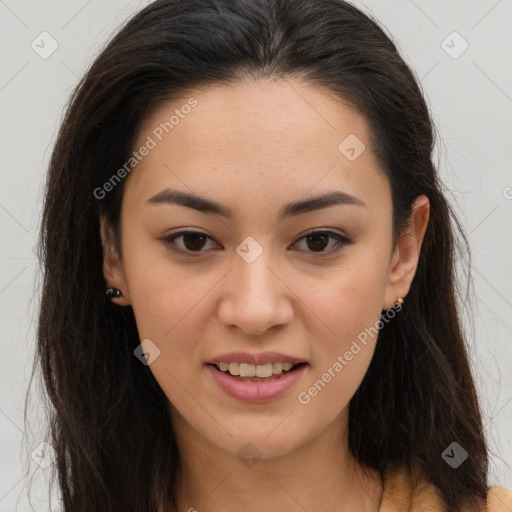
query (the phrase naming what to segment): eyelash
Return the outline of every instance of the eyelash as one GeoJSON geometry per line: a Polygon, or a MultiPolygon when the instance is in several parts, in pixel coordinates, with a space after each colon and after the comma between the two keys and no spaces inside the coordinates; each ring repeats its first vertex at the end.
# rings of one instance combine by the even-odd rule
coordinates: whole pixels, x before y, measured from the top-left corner
{"type": "MultiPolygon", "coordinates": [[[[347,245],[351,244],[352,240],[336,232],[329,230],[315,230],[310,232],[309,232],[299,238],[299,241],[308,237],[309,236],[319,234],[324,234],[336,239],[338,242],[338,247],[333,250],[316,252],[312,251],[308,251],[310,255],[331,255],[340,251],[347,245]]],[[[201,235],[212,240],[212,238],[204,233],[199,231],[185,231],[181,231],[159,239],[164,245],[173,251],[181,254],[197,256],[206,250],[193,251],[176,248],[174,240],[188,234],[194,234],[201,235]]]]}

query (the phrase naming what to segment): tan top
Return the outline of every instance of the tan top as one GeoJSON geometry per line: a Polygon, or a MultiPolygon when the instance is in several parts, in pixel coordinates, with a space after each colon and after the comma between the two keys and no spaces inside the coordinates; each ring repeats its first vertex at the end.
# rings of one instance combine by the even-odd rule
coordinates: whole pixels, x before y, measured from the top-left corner
{"type": "MultiPolygon", "coordinates": [[[[383,493],[379,512],[446,512],[446,506],[437,488],[428,482],[423,474],[419,471],[412,475],[404,469],[386,471],[383,480],[383,493]]],[[[486,506],[478,511],[465,509],[464,512],[512,512],[512,490],[499,486],[490,487],[487,498],[486,506]]],[[[163,512],[163,508],[159,508],[159,512],[163,512]]]]}
{"type": "MultiPolygon", "coordinates": [[[[438,489],[427,481],[425,477],[419,473],[412,475],[403,469],[388,472],[384,477],[383,485],[384,489],[379,512],[442,512],[446,510],[446,506],[438,489]],[[419,478],[415,483],[415,476],[419,478]]],[[[487,498],[486,507],[477,512],[512,512],[512,491],[503,487],[495,486],[490,488],[487,498]]]]}

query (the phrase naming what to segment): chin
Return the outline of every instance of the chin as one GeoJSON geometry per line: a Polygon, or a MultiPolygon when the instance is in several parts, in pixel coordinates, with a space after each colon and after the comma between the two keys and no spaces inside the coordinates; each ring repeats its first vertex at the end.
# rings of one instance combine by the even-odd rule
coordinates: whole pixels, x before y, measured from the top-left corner
{"type": "Polygon", "coordinates": [[[282,419],[271,424],[262,423],[259,428],[249,424],[228,430],[229,431],[244,433],[231,436],[227,434],[222,436],[222,438],[212,438],[208,436],[209,442],[217,446],[221,449],[238,458],[243,462],[246,458],[251,459],[270,459],[285,456],[299,448],[309,440],[304,437],[304,431],[298,432],[296,436],[287,429],[280,430],[276,427],[282,419]]]}

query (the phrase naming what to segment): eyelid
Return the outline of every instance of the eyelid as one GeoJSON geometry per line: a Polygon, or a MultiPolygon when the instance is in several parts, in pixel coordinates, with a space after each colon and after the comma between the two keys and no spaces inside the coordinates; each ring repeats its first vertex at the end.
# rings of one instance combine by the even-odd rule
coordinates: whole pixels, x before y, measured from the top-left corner
{"type": "MultiPolygon", "coordinates": [[[[344,247],[353,243],[353,240],[348,237],[328,228],[317,228],[300,235],[294,244],[302,240],[308,236],[316,234],[326,234],[338,241],[337,248],[326,251],[315,252],[313,251],[303,251],[306,255],[319,257],[332,255],[341,251],[344,247]]],[[[195,257],[207,251],[204,250],[194,251],[189,251],[176,248],[173,244],[175,239],[187,234],[198,234],[216,242],[211,236],[199,230],[185,229],[160,238],[159,239],[163,244],[171,250],[177,253],[195,257]]]]}

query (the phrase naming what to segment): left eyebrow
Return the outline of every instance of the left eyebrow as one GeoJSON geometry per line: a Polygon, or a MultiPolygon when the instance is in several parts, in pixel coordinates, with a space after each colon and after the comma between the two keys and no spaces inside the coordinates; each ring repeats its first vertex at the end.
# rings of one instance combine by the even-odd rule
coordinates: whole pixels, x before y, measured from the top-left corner
{"type": "MultiPolygon", "coordinates": [[[[175,204],[191,208],[204,213],[218,215],[228,218],[233,216],[232,210],[228,207],[212,200],[193,194],[172,189],[165,189],[153,196],[145,202],[146,205],[167,204],[175,204]]],[[[313,211],[337,205],[354,205],[366,208],[365,202],[361,199],[357,197],[341,191],[330,192],[305,200],[292,202],[281,208],[279,215],[280,220],[288,217],[313,211]]]]}

